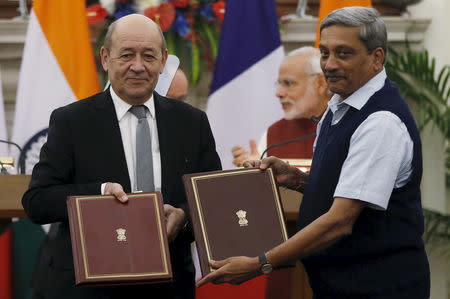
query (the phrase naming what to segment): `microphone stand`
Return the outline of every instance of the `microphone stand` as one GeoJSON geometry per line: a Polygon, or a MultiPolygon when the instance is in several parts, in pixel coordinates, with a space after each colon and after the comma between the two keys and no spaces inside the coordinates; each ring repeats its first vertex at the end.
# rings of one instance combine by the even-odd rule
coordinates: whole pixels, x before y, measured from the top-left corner
{"type": "Polygon", "coordinates": [[[5,143],[10,145],[14,145],[19,151],[18,168],[20,174],[25,174],[25,160],[22,154],[22,148],[16,143],[9,141],[4,140],[0,140],[0,143],[5,143]]]}
{"type": "MultiPolygon", "coordinates": [[[[312,133],[312,134],[307,135],[294,139],[289,140],[281,143],[271,145],[264,150],[260,157],[260,161],[264,156],[267,151],[273,148],[281,146],[295,142],[304,140],[315,137],[316,135],[316,133],[312,133]]],[[[315,116],[311,116],[310,120],[314,122],[316,125],[319,121],[319,118],[315,116]]]]}
{"type": "Polygon", "coordinates": [[[263,152],[260,157],[260,161],[262,159],[267,151],[273,148],[281,146],[295,142],[304,140],[315,137],[316,135],[316,133],[314,133],[294,139],[283,142],[282,143],[274,144],[266,148],[263,152]]]}

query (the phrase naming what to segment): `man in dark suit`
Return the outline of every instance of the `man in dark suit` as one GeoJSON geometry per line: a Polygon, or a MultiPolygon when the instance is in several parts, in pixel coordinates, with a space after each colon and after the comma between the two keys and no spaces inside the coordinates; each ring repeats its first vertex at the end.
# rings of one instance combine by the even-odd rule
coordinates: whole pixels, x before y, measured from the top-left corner
{"type": "Polygon", "coordinates": [[[42,276],[34,298],[194,298],[194,270],[190,254],[190,243],[192,239],[187,220],[187,206],[181,176],[186,173],[216,170],[221,168],[210,127],[205,113],[182,102],[163,97],[154,92],[159,75],[163,70],[167,55],[164,38],[159,27],[151,20],[141,15],[129,15],[115,22],[110,26],[101,51],[102,64],[111,82],[111,88],[89,98],[55,110],[51,115],[47,142],[42,148],[39,163],[35,166],[29,189],[21,200],[28,216],[35,224],[59,223],[50,236],[45,253],[41,261],[47,270],[42,276]],[[138,119],[129,109],[135,106],[143,107],[151,138],[148,150],[152,163],[154,189],[162,191],[169,239],[174,281],[171,285],[156,285],[84,288],[75,286],[73,265],[66,205],[66,198],[70,195],[111,194],[123,203],[127,201],[126,193],[137,191],[139,178],[136,134],[138,119]]]}

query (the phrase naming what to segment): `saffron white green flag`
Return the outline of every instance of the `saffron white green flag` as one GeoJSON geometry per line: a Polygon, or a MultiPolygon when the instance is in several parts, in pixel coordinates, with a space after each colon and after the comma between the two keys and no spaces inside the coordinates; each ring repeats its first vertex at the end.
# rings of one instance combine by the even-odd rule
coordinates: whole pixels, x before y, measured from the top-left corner
{"type": "MultiPolygon", "coordinates": [[[[84,0],[67,1],[53,0],[35,0],[30,15],[19,78],[12,140],[22,147],[26,156],[26,172],[30,173],[38,158],[41,146],[46,141],[47,129],[50,115],[53,110],[77,100],[85,98],[99,92],[98,82],[90,40],[84,0]]],[[[18,153],[15,149],[14,154],[17,162],[18,153]]]]}

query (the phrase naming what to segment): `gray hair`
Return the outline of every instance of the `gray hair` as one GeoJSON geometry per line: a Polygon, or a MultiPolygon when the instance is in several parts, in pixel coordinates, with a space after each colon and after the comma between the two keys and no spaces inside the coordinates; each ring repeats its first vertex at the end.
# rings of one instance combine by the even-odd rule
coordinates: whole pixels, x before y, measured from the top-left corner
{"type": "Polygon", "coordinates": [[[386,55],[387,51],[387,35],[386,26],[379,16],[378,12],[375,9],[366,7],[347,7],[335,10],[328,15],[323,21],[320,26],[320,33],[325,28],[335,25],[341,25],[351,27],[361,27],[359,35],[360,39],[367,49],[368,53],[372,53],[376,48],[381,47],[386,55]]]}
{"type": "MultiPolygon", "coordinates": [[[[103,45],[109,52],[112,46],[112,36],[115,30],[115,28],[119,19],[117,19],[109,25],[104,41],[103,45]]],[[[158,30],[162,41],[161,47],[162,55],[167,50],[167,46],[165,38],[161,29],[159,25],[155,23],[156,26],[158,30]]]]}
{"type": "Polygon", "coordinates": [[[321,74],[322,72],[320,65],[320,51],[316,48],[309,46],[304,46],[291,51],[285,56],[288,57],[300,55],[306,57],[309,63],[310,70],[309,71],[310,74],[321,74]]]}

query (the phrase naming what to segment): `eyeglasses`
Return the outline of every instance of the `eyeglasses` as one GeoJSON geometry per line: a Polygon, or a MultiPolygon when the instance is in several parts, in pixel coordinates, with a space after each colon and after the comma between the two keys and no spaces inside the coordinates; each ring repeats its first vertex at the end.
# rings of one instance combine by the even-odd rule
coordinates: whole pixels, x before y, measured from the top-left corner
{"type": "MultiPolygon", "coordinates": [[[[284,79],[280,79],[275,82],[275,86],[277,89],[280,85],[281,86],[285,88],[290,88],[294,86],[299,84],[299,82],[291,79],[289,78],[282,78],[284,79]]],[[[309,77],[321,74],[319,73],[310,73],[312,74],[308,74],[305,76],[309,77]]]]}

